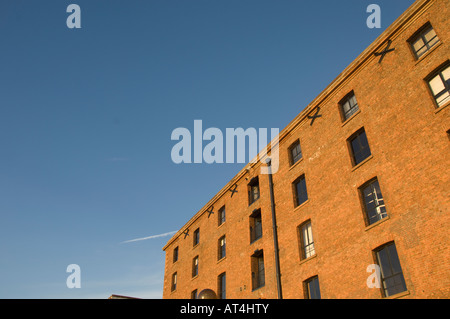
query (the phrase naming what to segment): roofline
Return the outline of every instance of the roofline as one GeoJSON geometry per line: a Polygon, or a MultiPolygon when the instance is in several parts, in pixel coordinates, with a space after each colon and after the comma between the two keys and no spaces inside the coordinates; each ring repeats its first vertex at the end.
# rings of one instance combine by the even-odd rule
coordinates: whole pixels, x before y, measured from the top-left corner
{"type": "MultiPolygon", "coordinates": [[[[380,35],[348,66],[314,99],[278,134],[278,145],[295,127],[306,122],[307,116],[317,107],[326,102],[339,87],[352,78],[367,64],[376,58],[373,53],[378,51],[383,44],[388,40],[394,40],[397,36],[423,13],[423,12],[437,0],[417,0],[404,12],[380,35]]],[[[226,192],[246,174],[248,168],[256,168],[267,154],[265,150],[259,153],[255,159],[248,164],[242,169],[180,229],[166,244],[163,248],[163,252],[182,234],[185,229],[190,227],[210,207],[226,192]]],[[[271,141],[266,148],[270,149],[271,141]]]]}

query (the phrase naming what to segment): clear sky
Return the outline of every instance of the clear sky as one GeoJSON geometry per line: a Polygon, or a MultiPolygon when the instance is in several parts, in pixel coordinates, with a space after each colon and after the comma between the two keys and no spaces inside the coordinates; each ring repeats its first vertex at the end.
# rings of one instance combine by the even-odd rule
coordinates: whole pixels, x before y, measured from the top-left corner
{"type": "Polygon", "coordinates": [[[192,129],[194,119],[202,119],[204,128],[283,128],[398,17],[412,4],[414,0],[319,0],[315,1],[291,0],[70,0],[1,0],[0,8],[0,298],[106,298],[114,293],[143,298],[162,298],[164,255],[162,248],[170,236],[123,243],[129,240],[177,231],[242,168],[245,164],[173,164],[170,150],[177,143],[171,140],[171,133],[177,126],[192,129]],[[66,7],[73,2],[81,7],[81,29],[68,29],[66,7]],[[381,7],[381,29],[368,29],[366,7],[374,2],[381,7]],[[69,289],[66,285],[68,264],[78,264],[81,269],[81,288],[69,289]]]}

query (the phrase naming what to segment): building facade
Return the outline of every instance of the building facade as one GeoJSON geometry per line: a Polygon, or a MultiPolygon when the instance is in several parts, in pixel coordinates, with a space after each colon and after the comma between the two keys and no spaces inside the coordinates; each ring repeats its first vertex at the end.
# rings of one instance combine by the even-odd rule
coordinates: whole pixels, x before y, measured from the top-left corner
{"type": "Polygon", "coordinates": [[[405,12],[351,64],[278,135],[279,170],[272,175],[260,174],[261,161],[248,164],[173,236],[163,248],[166,254],[163,298],[195,298],[200,291],[207,288],[214,290],[220,298],[450,298],[450,265],[449,235],[450,180],[449,176],[450,150],[450,2],[441,0],[418,0],[405,12]]]}

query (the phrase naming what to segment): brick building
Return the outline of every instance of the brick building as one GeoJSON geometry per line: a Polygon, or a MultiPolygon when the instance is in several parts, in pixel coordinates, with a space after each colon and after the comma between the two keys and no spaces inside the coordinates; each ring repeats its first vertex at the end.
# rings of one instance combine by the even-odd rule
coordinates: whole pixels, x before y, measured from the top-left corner
{"type": "Polygon", "coordinates": [[[247,165],[174,235],[163,248],[166,253],[163,298],[191,298],[205,288],[213,289],[220,297],[235,298],[294,298],[450,298],[449,204],[450,122],[450,2],[442,0],[418,0],[387,29],[279,134],[279,170],[273,174],[273,206],[271,198],[270,175],[260,174],[260,161],[247,165]],[[373,287],[377,280],[370,275],[376,272],[375,264],[380,266],[381,288],[373,287]]]}

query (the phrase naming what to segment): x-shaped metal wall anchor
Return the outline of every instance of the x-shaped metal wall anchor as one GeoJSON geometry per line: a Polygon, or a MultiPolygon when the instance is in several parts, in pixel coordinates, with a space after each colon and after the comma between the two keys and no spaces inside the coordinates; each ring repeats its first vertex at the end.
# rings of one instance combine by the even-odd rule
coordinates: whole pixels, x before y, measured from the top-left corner
{"type": "Polygon", "coordinates": [[[208,219],[212,213],[213,215],[214,213],[213,208],[215,207],[211,206],[211,207],[208,211],[207,209],[208,215],[208,219]]]}
{"type": "Polygon", "coordinates": [[[189,229],[185,229],[187,230],[183,231],[184,236],[184,240],[189,234],[189,229]]]}
{"type": "Polygon", "coordinates": [[[391,52],[395,50],[395,48],[389,49],[391,44],[392,44],[392,40],[388,40],[388,42],[386,48],[381,52],[375,52],[374,55],[377,56],[381,56],[380,59],[378,63],[381,63],[387,53],[391,52]]]}
{"type": "Polygon", "coordinates": [[[234,193],[239,192],[235,189],[237,189],[237,184],[234,184],[233,187],[233,189],[231,188],[228,190],[232,192],[231,197],[233,197],[234,193]]]}
{"type": "Polygon", "coordinates": [[[322,115],[319,115],[320,109],[320,107],[317,107],[315,114],[312,116],[308,116],[310,115],[306,116],[313,121],[310,122],[310,126],[312,126],[316,118],[322,117],[322,115]]]}

